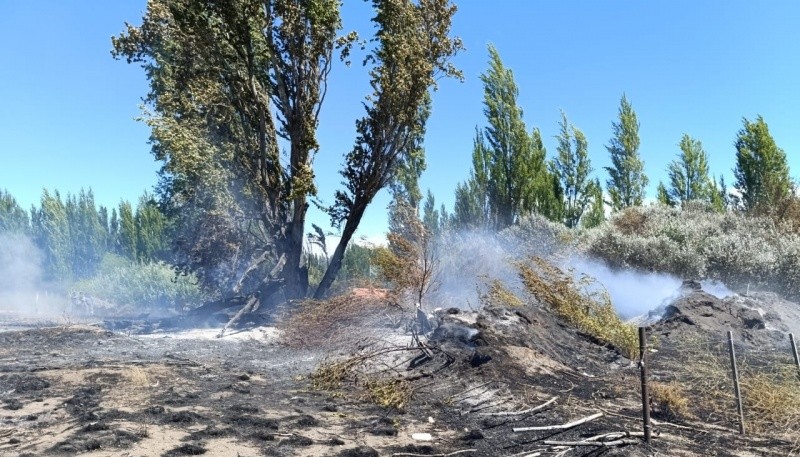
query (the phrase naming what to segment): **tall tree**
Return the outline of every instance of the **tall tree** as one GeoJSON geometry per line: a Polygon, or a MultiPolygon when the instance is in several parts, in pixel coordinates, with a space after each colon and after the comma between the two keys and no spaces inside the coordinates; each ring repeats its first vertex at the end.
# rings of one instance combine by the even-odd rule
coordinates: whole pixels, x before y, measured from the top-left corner
{"type": "Polygon", "coordinates": [[[743,117],[743,128],[739,130],[735,143],[736,151],[736,165],[734,169],[735,187],[740,191],[743,207],[748,210],[759,209],[768,211],[791,194],[791,183],[786,155],[784,151],[777,146],[769,131],[768,126],[762,117],[758,116],[756,120],[752,122],[743,117]]]}
{"type": "Polygon", "coordinates": [[[603,191],[599,179],[595,179],[592,183],[587,193],[592,197],[588,208],[584,216],[581,220],[581,227],[588,229],[601,225],[605,220],[605,202],[603,196],[603,191]]]}
{"type": "Polygon", "coordinates": [[[700,141],[684,134],[679,144],[681,151],[677,159],[672,161],[668,167],[668,174],[670,182],[669,192],[670,200],[676,204],[681,204],[691,200],[699,200],[710,203],[715,189],[715,183],[709,178],[708,159],[700,141]]]}
{"type": "MultiPolygon", "coordinates": [[[[316,130],[337,43],[344,46],[345,56],[355,38],[353,34],[337,37],[341,27],[340,0],[150,0],[142,26],[131,26],[114,41],[115,55],[143,65],[152,86],[147,101],[153,114],[149,119],[156,158],[164,162],[161,197],[175,217],[176,244],[182,269],[196,272],[207,286],[229,291],[226,295],[247,294],[259,302],[269,298],[278,283],[268,273],[276,263],[287,297],[305,296],[307,282],[302,253],[308,198],[315,194],[313,159],[318,149],[316,130]],[[277,139],[285,140],[289,151],[282,158],[277,139]]],[[[372,53],[370,61],[379,63],[371,72],[376,101],[382,91],[399,97],[384,103],[357,124],[361,144],[380,141],[382,146],[408,153],[411,135],[394,135],[389,131],[372,131],[371,119],[400,131],[421,131],[419,113],[432,78],[416,79],[392,66],[389,72],[381,65],[392,59],[407,58],[400,66],[417,65],[419,73],[432,66],[443,66],[455,43],[448,38],[450,7],[444,0],[426,0],[414,7],[409,0],[374,0],[379,26],[377,41],[383,46],[389,41],[406,39],[405,48],[396,43],[391,54],[372,53]],[[449,11],[446,23],[426,14],[408,13],[429,10],[449,11]]],[[[367,168],[379,170],[381,189],[395,178],[397,159],[384,164],[379,154],[371,148],[362,159],[367,168]]],[[[374,193],[359,182],[354,192],[365,208],[374,193]]],[[[364,209],[357,209],[345,231],[354,231],[364,209]]],[[[333,277],[341,264],[331,263],[333,277]]]]}
{"type": "Polygon", "coordinates": [[[423,211],[422,222],[427,232],[431,234],[432,237],[436,238],[441,231],[441,217],[438,208],[437,210],[434,196],[430,190],[428,190],[423,206],[423,211]]]}
{"type": "Polygon", "coordinates": [[[641,205],[645,196],[645,189],[649,181],[644,172],[644,164],[639,154],[640,141],[638,132],[639,124],[636,114],[626,96],[623,93],[618,114],[618,121],[612,123],[613,136],[606,147],[611,157],[612,167],[604,167],[609,174],[607,182],[607,190],[610,197],[611,208],[615,211],[628,207],[641,205]]]}
{"type": "Polygon", "coordinates": [[[134,222],[136,227],[136,250],[138,260],[142,262],[148,262],[160,260],[163,261],[168,260],[169,247],[168,228],[168,221],[166,215],[162,212],[154,198],[146,192],[140,197],[134,218],[134,222]]]}
{"type": "Polygon", "coordinates": [[[33,215],[33,231],[37,244],[43,252],[46,277],[56,280],[66,280],[71,278],[70,257],[72,251],[69,222],[65,205],[58,191],[51,193],[45,188],[42,194],[39,210],[35,211],[33,215]]]}
{"type": "Polygon", "coordinates": [[[372,19],[377,27],[377,46],[367,58],[376,65],[370,71],[372,91],[365,105],[366,114],[356,122],[357,137],[353,148],[347,155],[343,173],[345,189],[336,192],[335,204],[330,208],[332,223],[342,229],[342,235],[327,270],[314,294],[316,298],[324,297],[339,271],[346,248],[372,199],[382,189],[397,181],[399,176],[409,179],[408,171],[417,171],[410,176],[417,178],[421,168],[413,165],[419,152],[422,136],[429,112],[430,90],[435,87],[437,77],[446,76],[461,78],[461,73],[448,62],[462,47],[461,40],[449,37],[452,18],[457,8],[446,0],[423,0],[416,3],[409,0],[372,0],[377,15],[372,19]]]}
{"type": "Polygon", "coordinates": [[[669,191],[663,182],[659,181],[657,188],[656,195],[656,201],[660,204],[666,206],[671,206],[669,207],[675,206],[675,202],[672,198],[669,191]]]}
{"type": "Polygon", "coordinates": [[[134,261],[138,261],[137,238],[135,217],[132,205],[129,201],[121,201],[119,205],[119,219],[118,244],[120,248],[120,253],[125,256],[134,261]]]}
{"type": "Polygon", "coordinates": [[[69,228],[71,250],[69,258],[73,277],[78,278],[86,278],[92,276],[96,271],[105,252],[105,231],[100,222],[92,190],[85,191],[81,189],[77,197],[73,195],[67,195],[65,206],[69,228]]]}
{"type": "Polygon", "coordinates": [[[293,0],[151,0],[140,27],[128,25],[126,32],[114,39],[115,56],[143,64],[152,87],[146,99],[153,113],[149,119],[156,158],[164,162],[162,196],[177,220],[179,260],[184,269],[198,271],[207,285],[230,287],[237,282],[239,274],[272,269],[265,264],[282,256],[286,262],[281,274],[291,297],[301,295],[301,256],[308,196],[314,194],[312,162],[318,147],[315,135],[319,114],[333,60],[334,47],[341,24],[338,0],[301,1],[293,0]],[[278,148],[278,137],[288,142],[288,156],[282,159],[278,148]]]}
{"type": "Polygon", "coordinates": [[[28,233],[30,229],[30,224],[27,212],[20,206],[15,198],[5,189],[0,189],[0,233],[28,233]]]}
{"type": "Polygon", "coordinates": [[[593,183],[588,177],[592,170],[588,153],[588,143],[583,132],[571,125],[567,119],[566,114],[561,111],[560,132],[557,138],[558,142],[557,155],[553,161],[555,174],[559,179],[561,191],[563,192],[563,221],[567,227],[573,228],[578,226],[580,220],[590,203],[593,196],[591,192],[593,183]]]}
{"type": "Polygon", "coordinates": [[[530,135],[523,120],[523,112],[518,103],[519,91],[511,70],[505,67],[496,48],[489,45],[489,69],[480,76],[484,86],[484,111],[488,124],[485,128],[477,130],[473,148],[473,165],[470,180],[456,191],[456,221],[460,220],[481,207],[483,214],[477,213],[478,220],[463,220],[468,225],[482,225],[499,230],[512,224],[522,215],[531,211],[541,212],[550,217],[560,212],[560,202],[556,202],[555,180],[547,168],[545,160],[546,153],[539,130],[535,128],[530,135]]]}

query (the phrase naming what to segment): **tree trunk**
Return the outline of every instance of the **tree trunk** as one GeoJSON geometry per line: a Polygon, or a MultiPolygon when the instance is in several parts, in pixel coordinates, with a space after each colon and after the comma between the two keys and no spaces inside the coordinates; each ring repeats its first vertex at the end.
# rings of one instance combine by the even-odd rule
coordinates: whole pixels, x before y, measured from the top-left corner
{"type": "Polygon", "coordinates": [[[286,297],[288,299],[296,299],[305,298],[308,292],[307,269],[301,265],[303,248],[305,218],[309,203],[305,203],[305,198],[298,198],[295,203],[296,205],[292,221],[289,226],[286,243],[286,248],[287,262],[283,277],[286,297]]]}
{"type": "Polygon", "coordinates": [[[354,204],[354,208],[347,220],[340,240],[333,255],[322,279],[314,294],[314,298],[320,300],[326,297],[333,282],[337,276],[341,268],[344,255],[347,247],[355,232],[366,209],[367,204],[358,202],[354,204]]]}

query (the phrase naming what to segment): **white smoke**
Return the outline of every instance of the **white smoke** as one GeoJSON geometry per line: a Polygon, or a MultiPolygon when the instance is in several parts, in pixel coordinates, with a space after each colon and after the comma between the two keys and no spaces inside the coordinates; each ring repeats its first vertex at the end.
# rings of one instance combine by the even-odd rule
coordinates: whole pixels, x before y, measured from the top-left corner
{"type": "Polygon", "coordinates": [[[581,257],[571,257],[565,266],[573,268],[576,274],[584,274],[593,278],[606,289],[617,312],[623,318],[629,318],[647,313],[661,306],[665,306],[679,297],[682,280],[668,274],[630,270],[614,270],[602,262],[581,257]]]}
{"type": "Polygon", "coordinates": [[[56,307],[56,302],[62,302],[64,298],[50,293],[42,284],[42,253],[27,236],[21,234],[7,233],[0,233],[0,312],[9,312],[27,315],[33,315],[52,314],[56,307]]]}
{"type": "MultiPolygon", "coordinates": [[[[547,259],[553,248],[544,249],[553,243],[552,237],[547,235],[516,237],[503,238],[493,234],[478,232],[469,232],[449,236],[443,243],[439,258],[438,290],[431,297],[432,305],[444,307],[475,308],[479,306],[479,295],[491,280],[499,280],[512,292],[521,297],[525,296],[515,263],[536,254],[547,259]]],[[[557,257],[566,258],[558,266],[565,271],[571,270],[577,279],[584,275],[594,278],[598,286],[604,287],[619,315],[625,319],[646,314],[664,307],[680,297],[683,279],[664,273],[613,269],[601,261],[576,254],[557,257]]],[[[712,281],[704,281],[701,287],[706,292],[723,299],[733,293],[724,284],[712,281]]]]}

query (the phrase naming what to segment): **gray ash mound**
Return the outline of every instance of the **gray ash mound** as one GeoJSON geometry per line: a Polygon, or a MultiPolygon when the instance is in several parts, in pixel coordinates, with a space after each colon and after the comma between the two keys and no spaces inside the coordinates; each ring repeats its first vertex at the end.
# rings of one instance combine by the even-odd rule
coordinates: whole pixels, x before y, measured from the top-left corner
{"type": "Polygon", "coordinates": [[[678,298],[662,308],[660,318],[652,323],[653,330],[666,340],[687,338],[692,334],[696,334],[722,338],[730,330],[736,341],[762,346],[766,345],[775,346],[784,344],[787,332],[797,333],[800,328],[800,305],[784,299],[772,292],[751,292],[747,296],[736,294],[721,298],[704,291],[699,282],[690,280],[683,283],[678,298]]]}

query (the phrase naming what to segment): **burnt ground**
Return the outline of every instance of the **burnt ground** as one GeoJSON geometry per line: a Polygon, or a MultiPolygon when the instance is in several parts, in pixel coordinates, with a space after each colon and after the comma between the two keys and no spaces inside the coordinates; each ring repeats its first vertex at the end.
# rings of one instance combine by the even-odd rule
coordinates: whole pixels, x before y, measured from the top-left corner
{"type": "MultiPolygon", "coordinates": [[[[547,440],[574,441],[608,433],[641,431],[637,364],[560,322],[544,308],[530,305],[523,307],[489,307],[478,313],[455,312],[440,316],[442,326],[425,342],[426,356],[403,328],[377,328],[378,339],[370,340],[357,328],[351,329],[349,339],[337,339],[340,355],[362,356],[364,362],[344,376],[341,385],[324,391],[312,387],[312,371],[326,358],[326,350],[291,348],[279,342],[271,328],[257,327],[217,339],[213,331],[135,334],[143,326],[130,322],[101,325],[67,325],[0,332],[0,456],[79,455],[96,456],[177,456],[192,455],[261,456],[316,456],[465,455],[488,456],[556,455],[569,456],[659,455],[782,456],[793,452],[791,443],[766,436],[739,437],[733,422],[684,421],[678,424],[659,421],[649,446],[636,438],[625,446],[576,447],[547,444],[547,440]],[[381,407],[370,401],[368,373],[381,373],[383,381],[403,381],[413,395],[398,407],[381,407]],[[598,413],[603,416],[568,430],[513,432],[513,428],[563,424],[598,413]],[[518,414],[556,398],[540,411],[518,414]]],[[[680,352],[663,351],[663,356],[679,362],[680,352]]]]}

